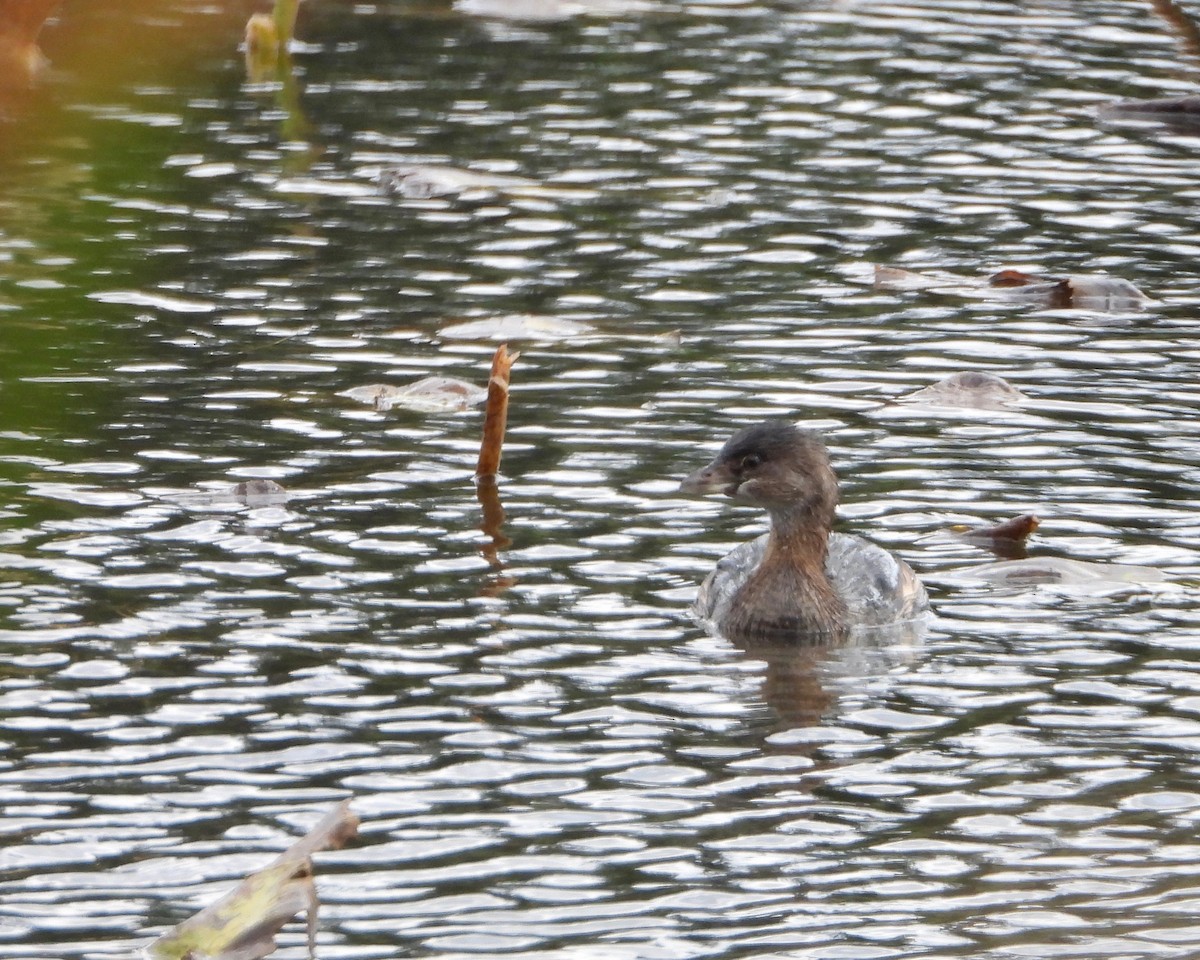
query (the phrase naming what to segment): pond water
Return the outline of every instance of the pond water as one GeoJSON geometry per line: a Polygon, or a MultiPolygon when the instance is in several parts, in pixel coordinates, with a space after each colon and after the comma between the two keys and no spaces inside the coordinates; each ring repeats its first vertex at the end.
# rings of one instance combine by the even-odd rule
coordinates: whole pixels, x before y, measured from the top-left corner
{"type": "MultiPolygon", "coordinates": [[[[665,3],[638,12],[549,23],[491,21],[421,2],[308,3],[288,83],[250,82],[238,47],[249,4],[70,1],[42,38],[53,69],[0,128],[0,959],[125,957],[265,863],[341,798],[355,797],[361,839],[318,860],[321,958],[1112,958],[1196,956],[1200,801],[1200,438],[1197,129],[1098,119],[1107,100],[1188,93],[1200,70],[1166,0],[665,3]],[[705,633],[687,614],[696,586],[720,554],[765,528],[752,510],[675,491],[735,428],[772,414],[823,430],[842,478],[842,526],[896,550],[927,580],[936,614],[920,644],[756,655],[705,633]],[[483,384],[495,342],[438,334],[449,325],[519,314],[596,328],[557,340],[550,321],[519,341],[500,497],[505,520],[486,524],[473,481],[481,413],[373,409],[340,393],[438,374],[483,384]],[[1159,568],[1172,584],[1004,590],[951,575],[992,556],[945,531],[1029,511],[1044,519],[1029,554],[1159,568]],[[874,288],[873,263],[978,278],[1006,266],[1123,276],[1154,298],[1139,312],[1045,309],[1012,297],[874,288]],[[1021,407],[985,411],[895,404],[896,399],[959,369],[1001,374],[1030,397],[1021,407]],[[377,174],[404,164],[445,165],[537,184],[430,197],[387,194],[377,174]],[[237,501],[231,485],[260,477],[284,484],[290,498],[237,501]]],[[[303,924],[291,924],[277,956],[305,956],[303,924]]]]}

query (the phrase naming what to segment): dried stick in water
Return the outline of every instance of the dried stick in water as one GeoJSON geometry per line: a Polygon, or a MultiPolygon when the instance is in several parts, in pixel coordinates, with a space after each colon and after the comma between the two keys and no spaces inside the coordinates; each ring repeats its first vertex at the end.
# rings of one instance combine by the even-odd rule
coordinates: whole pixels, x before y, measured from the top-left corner
{"type": "Polygon", "coordinates": [[[494,354],[488,388],[483,436],[476,472],[477,478],[494,477],[499,470],[506,427],[511,366],[520,354],[516,352],[509,354],[506,344],[502,344],[494,354]]]}

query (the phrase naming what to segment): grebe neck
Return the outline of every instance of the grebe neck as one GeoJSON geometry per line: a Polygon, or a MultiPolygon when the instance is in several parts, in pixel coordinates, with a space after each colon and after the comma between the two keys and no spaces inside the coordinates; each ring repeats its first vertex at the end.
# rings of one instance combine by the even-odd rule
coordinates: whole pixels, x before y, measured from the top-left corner
{"type": "Polygon", "coordinates": [[[771,528],[761,562],[750,574],[733,599],[731,618],[725,629],[733,639],[807,638],[825,640],[838,637],[845,632],[847,610],[844,602],[833,587],[826,572],[826,565],[832,510],[792,508],[771,511],[771,528]]]}

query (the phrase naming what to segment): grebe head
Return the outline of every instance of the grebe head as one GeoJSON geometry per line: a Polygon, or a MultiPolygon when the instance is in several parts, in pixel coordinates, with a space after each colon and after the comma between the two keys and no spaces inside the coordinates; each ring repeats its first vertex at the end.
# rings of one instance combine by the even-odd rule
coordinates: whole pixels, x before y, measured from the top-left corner
{"type": "Polygon", "coordinates": [[[816,434],[798,428],[788,420],[779,419],[765,421],[743,429],[734,434],[711,463],[690,475],[681,484],[681,491],[694,494],[719,493],[762,507],[774,515],[799,511],[832,515],[838,499],[837,480],[824,445],[816,434]]]}

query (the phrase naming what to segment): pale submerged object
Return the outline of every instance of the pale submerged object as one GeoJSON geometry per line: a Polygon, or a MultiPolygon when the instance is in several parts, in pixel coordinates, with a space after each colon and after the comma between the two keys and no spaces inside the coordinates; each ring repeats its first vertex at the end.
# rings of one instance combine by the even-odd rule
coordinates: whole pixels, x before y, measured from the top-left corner
{"type": "Polygon", "coordinates": [[[935,383],[900,398],[903,402],[942,406],[951,406],[987,410],[1001,409],[1021,404],[1027,398],[1024,394],[1001,377],[982,371],[966,371],[951,375],[935,383]]]}
{"type": "Polygon", "coordinates": [[[484,402],[487,397],[487,390],[474,384],[454,378],[434,375],[400,387],[384,384],[370,384],[342,391],[337,395],[374,406],[377,411],[386,411],[396,407],[430,413],[453,412],[464,411],[484,402]]]}
{"type": "Polygon", "coordinates": [[[1070,593],[1104,593],[1157,586],[1168,586],[1176,582],[1164,572],[1149,566],[1113,563],[1096,563],[1059,557],[1038,557],[985,564],[951,571],[948,578],[954,581],[973,581],[1016,590],[1039,587],[1045,587],[1070,593]]]}

